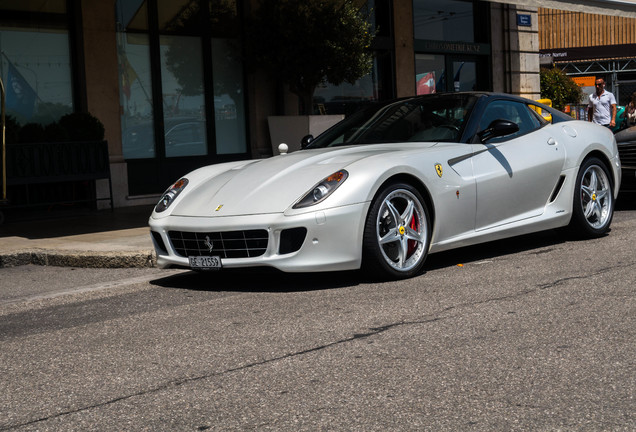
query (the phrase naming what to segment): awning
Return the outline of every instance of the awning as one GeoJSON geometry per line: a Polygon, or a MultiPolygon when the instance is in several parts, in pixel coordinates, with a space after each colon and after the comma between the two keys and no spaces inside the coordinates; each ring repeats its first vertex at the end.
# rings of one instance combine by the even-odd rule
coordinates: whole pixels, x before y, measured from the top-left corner
{"type": "Polygon", "coordinates": [[[490,0],[492,2],[540,8],[546,8],[576,12],[617,16],[636,18],[636,1],[632,0],[537,0],[490,0]]]}
{"type": "Polygon", "coordinates": [[[600,60],[632,59],[636,58],[636,44],[617,44],[613,45],[592,46],[582,47],[555,48],[539,50],[541,58],[549,58],[555,62],[595,61],[600,60]]]}

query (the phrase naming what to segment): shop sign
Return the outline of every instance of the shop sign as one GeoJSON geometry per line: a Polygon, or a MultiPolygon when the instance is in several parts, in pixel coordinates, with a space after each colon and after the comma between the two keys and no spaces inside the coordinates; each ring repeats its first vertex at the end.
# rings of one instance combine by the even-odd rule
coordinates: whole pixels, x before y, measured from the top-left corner
{"type": "Polygon", "coordinates": [[[571,77],[574,82],[580,87],[594,87],[595,85],[596,77],[594,76],[579,76],[575,77],[571,77]]]}

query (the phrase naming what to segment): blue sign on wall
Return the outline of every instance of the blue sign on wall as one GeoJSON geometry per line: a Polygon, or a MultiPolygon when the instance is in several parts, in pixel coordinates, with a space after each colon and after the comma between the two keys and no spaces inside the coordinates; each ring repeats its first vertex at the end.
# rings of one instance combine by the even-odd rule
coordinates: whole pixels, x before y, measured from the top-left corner
{"type": "Polygon", "coordinates": [[[517,25],[520,26],[526,26],[531,27],[531,15],[527,14],[517,14],[517,25]]]}

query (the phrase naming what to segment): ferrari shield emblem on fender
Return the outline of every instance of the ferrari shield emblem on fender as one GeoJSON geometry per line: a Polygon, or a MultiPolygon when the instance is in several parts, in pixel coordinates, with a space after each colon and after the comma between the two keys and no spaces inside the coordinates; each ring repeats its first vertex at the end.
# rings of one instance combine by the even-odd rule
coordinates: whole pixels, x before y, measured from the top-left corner
{"type": "Polygon", "coordinates": [[[439,177],[441,178],[443,174],[443,169],[441,164],[437,163],[436,165],[435,163],[435,169],[439,177]]]}
{"type": "Polygon", "coordinates": [[[214,210],[218,212],[223,206],[223,204],[220,205],[214,210]]]}

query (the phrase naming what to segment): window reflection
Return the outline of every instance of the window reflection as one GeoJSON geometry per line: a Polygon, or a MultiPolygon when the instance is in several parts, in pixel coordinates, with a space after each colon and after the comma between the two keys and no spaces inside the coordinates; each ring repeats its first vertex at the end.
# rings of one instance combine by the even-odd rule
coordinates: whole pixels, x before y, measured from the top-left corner
{"type": "Polygon", "coordinates": [[[40,28],[0,27],[0,69],[6,92],[5,98],[6,114],[15,118],[20,124],[35,123],[46,125],[57,121],[64,115],[73,112],[72,89],[68,31],[40,28]]]}
{"type": "MultiPolygon", "coordinates": [[[[392,81],[393,73],[393,61],[390,52],[384,49],[377,49],[372,45],[374,58],[371,72],[352,84],[346,82],[336,85],[326,82],[318,86],[314,92],[313,109],[313,114],[343,114],[347,115],[374,101],[389,99],[394,97],[392,81]]],[[[366,17],[371,26],[372,31],[377,33],[373,44],[382,45],[381,41],[387,43],[391,34],[391,2],[387,0],[368,0],[357,2],[361,16],[366,17]]]]}
{"type": "Polygon", "coordinates": [[[238,24],[238,17],[236,0],[210,0],[210,18],[211,32],[213,37],[230,38],[238,38],[240,35],[240,27],[238,24]]]}
{"type": "MultiPolygon", "coordinates": [[[[179,130],[180,136],[184,136],[186,128],[205,130],[205,105],[203,87],[203,71],[201,55],[201,43],[199,38],[186,36],[160,36],[162,91],[164,118],[164,134],[170,132],[176,126],[182,126],[179,130]]],[[[172,139],[167,139],[165,143],[165,152],[167,157],[202,155],[207,154],[207,140],[205,134],[199,135],[192,131],[191,140],[172,139]]]]}
{"type": "Polygon", "coordinates": [[[247,153],[247,141],[245,127],[244,81],[240,39],[240,27],[236,0],[158,0],[154,1],[136,0],[117,0],[117,8],[123,140],[123,150],[125,159],[197,156],[209,154],[208,138],[215,138],[216,154],[247,153]],[[155,87],[155,104],[161,103],[164,127],[159,137],[154,136],[154,122],[160,110],[153,110],[153,91],[152,80],[160,81],[161,95],[155,87]],[[148,4],[157,6],[157,22],[148,24],[148,4]],[[155,58],[149,47],[158,40],[159,46],[159,60],[155,58]],[[163,143],[165,151],[156,151],[157,143],[163,143]],[[160,68],[152,69],[150,64],[158,64],[160,68]],[[156,27],[158,32],[149,30],[156,27]]]}
{"type": "Polygon", "coordinates": [[[413,0],[414,28],[415,39],[454,41],[474,42],[473,7],[473,3],[464,1],[452,0],[413,0]]]}
{"type": "Polygon", "coordinates": [[[416,94],[419,95],[446,92],[445,71],[445,55],[423,54],[416,54],[416,94]]]}
{"type": "Polygon", "coordinates": [[[242,66],[239,55],[238,46],[234,40],[222,39],[212,39],[212,45],[214,88],[214,100],[217,154],[242,153],[247,151],[245,127],[245,114],[242,66]]]}
{"type": "Polygon", "coordinates": [[[153,101],[151,89],[150,61],[148,36],[144,34],[129,34],[121,33],[118,39],[118,49],[120,88],[120,104],[122,108],[121,114],[123,154],[126,159],[143,158],[151,158],[155,156],[153,110],[153,101]]]}
{"type": "Polygon", "coordinates": [[[126,0],[126,1],[117,1],[116,14],[118,31],[144,30],[148,30],[148,21],[147,4],[145,0],[126,0]]]}
{"type": "Polygon", "coordinates": [[[453,61],[453,71],[454,81],[453,85],[454,91],[472,91],[477,89],[476,84],[476,63],[471,61],[453,61]]]}
{"type": "Polygon", "coordinates": [[[158,14],[159,28],[160,32],[164,32],[184,34],[196,34],[201,32],[202,21],[201,18],[200,1],[196,0],[158,0],[158,14]]]}

